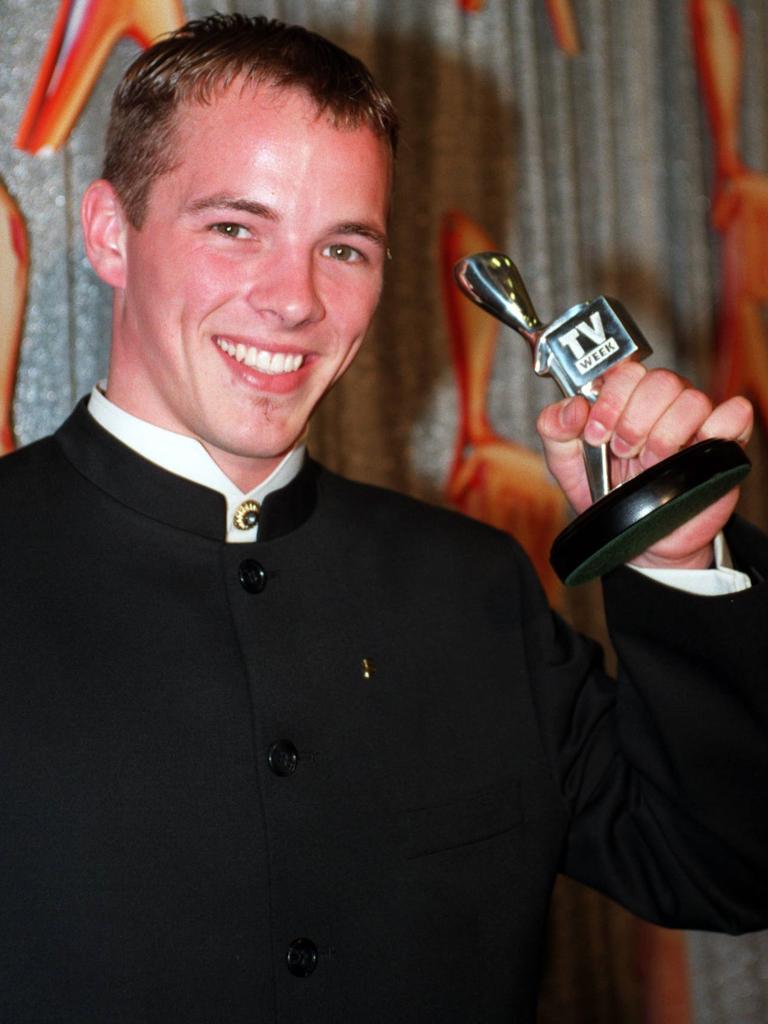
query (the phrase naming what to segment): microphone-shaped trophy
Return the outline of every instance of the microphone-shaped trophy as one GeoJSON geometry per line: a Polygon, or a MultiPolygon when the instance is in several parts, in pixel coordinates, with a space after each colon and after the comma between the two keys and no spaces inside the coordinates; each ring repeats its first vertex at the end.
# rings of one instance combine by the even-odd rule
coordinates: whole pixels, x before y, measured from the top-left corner
{"type": "MultiPolygon", "coordinates": [[[[716,438],[691,445],[611,490],[607,445],[593,446],[583,443],[586,472],[594,504],[581,514],[556,538],[550,553],[550,561],[562,581],[572,586],[601,575],[638,555],[728,492],[749,472],[750,462],[737,442],[716,438]]],[[[531,345],[535,374],[553,377],[566,397],[581,394],[592,404],[599,394],[599,380],[611,367],[628,358],[644,359],[652,350],[635,323],[619,302],[603,297],[573,307],[547,326],[539,320],[517,267],[506,254],[484,251],[458,261],[453,271],[460,289],[477,305],[518,332],[531,345]]]]}

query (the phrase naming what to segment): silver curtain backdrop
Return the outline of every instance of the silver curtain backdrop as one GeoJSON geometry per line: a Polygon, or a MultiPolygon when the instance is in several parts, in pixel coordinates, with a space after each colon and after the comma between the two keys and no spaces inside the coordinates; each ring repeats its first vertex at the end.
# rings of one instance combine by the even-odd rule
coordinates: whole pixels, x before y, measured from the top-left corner
{"type": "MultiPolygon", "coordinates": [[[[718,288],[718,240],[710,228],[711,148],[694,65],[687,2],[677,0],[572,0],[583,51],[570,57],[557,47],[544,0],[488,0],[474,14],[452,0],[218,0],[218,10],[279,17],[320,31],[364,58],[392,94],[404,119],[404,138],[398,169],[390,262],[381,310],[357,363],[321,410],[310,437],[314,454],[343,473],[440,501],[457,428],[457,391],[450,356],[439,259],[440,224],[448,211],[463,211],[519,263],[543,320],[602,292],[620,297],[652,341],[656,359],[707,385],[711,373],[718,288]]],[[[98,174],[109,95],[137,48],[128,38],[116,44],[66,145],[52,155],[32,157],[12,145],[58,8],[56,0],[0,0],[0,179],[23,212],[31,244],[31,269],[13,416],[20,445],[52,431],[107,369],[110,297],[87,265],[79,235],[78,206],[83,187],[98,174]]],[[[642,998],[633,960],[633,923],[624,912],[574,886],[559,888],[541,1020],[641,1021],[642,998]]],[[[687,943],[696,1024],[755,1024],[768,1020],[768,936],[736,939],[692,934],[687,943]]],[[[741,111],[741,155],[754,168],[768,171],[768,4],[763,0],[734,0],[744,29],[741,111]]],[[[552,385],[532,378],[523,344],[502,330],[488,396],[491,419],[501,435],[536,448],[534,423],[539,406],[556,396],[552,385]]],[[[753,444],[756,467],[746,490],[745,508],[765,526],[768,516],[764,437],[753,444]]],[[[568,613],[581,627],[602,630],[595,587],[568,595],[568,613]]],[[[209,3],[185,0],[187,16],[209,14],[209,3]]]]}

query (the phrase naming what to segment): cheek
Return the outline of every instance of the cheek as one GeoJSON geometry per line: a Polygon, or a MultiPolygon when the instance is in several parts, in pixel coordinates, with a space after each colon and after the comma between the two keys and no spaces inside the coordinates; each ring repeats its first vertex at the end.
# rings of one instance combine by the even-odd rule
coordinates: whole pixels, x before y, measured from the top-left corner
{"type": "Polygon", "coordinates": [[[326,294],[325,299],[326,309],[334,309],[336,323],[348,334],[354,336],[364,334],[377,307],[381,291],[381,281],[377,279],[352,287],[343,284],[335,285],[326,294]]]}
{"type": "Polygon", "coordinates": [[[208,254],[199,254],[191,253],[181,274],[176,279],[176,288],[179,295],[183,295],[184,306],[188,315],[200,318],[214,312],[223,305],[243,292],[247,279],[242,268],[223,258],[213,258],[208,254]]]}
{"type": "Polygon", "coordinates": [[[175,305],[183,282],[183,270],[177,257],[170,257],[156,246],[147,243],[142,240],[143,244],[138,244],[130,250],[128,256],[127,291],[134,300],[149,308],[150,313],[154,305],[156,314],[160,315],[171,306],[175,305]]]}
{"type": "Polygon", "coordinates": [[[361,346],[369,320],[361,317],[359,323],[347,325],[344,330],[339,330],[338,335],[341,340],[337,350],[337,363],[331,380],[337,381],[346,371],[355,358],[361,346]]]}

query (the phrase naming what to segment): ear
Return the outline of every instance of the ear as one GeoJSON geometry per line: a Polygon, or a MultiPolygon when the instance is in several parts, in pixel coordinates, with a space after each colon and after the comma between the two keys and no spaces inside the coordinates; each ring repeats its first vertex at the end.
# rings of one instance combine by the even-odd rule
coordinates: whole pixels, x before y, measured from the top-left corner
{"type": "Polygon", "coordinates": [[[112,287],[121,288],[125,286],[126,272],[126,259],[125,236],[128,222],[113,186],[105,180],[97,180],[90,184],[84,195],[81,207],[81,220],[86,253],[93,268],[99,277],[112,287]]]}

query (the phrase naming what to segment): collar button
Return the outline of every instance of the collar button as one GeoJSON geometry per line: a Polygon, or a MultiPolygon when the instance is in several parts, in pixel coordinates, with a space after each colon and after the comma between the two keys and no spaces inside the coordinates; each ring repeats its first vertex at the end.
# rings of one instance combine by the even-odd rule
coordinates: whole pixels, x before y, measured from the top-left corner
{"type": "Polygon", "coordinates": [[[261,507],[259,503],[254,500],[249,499],[242,502],[235,511],[233,517],[233,525],[239,530],[246,531],[251,529],[258,525],[261,507]]]}

